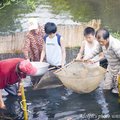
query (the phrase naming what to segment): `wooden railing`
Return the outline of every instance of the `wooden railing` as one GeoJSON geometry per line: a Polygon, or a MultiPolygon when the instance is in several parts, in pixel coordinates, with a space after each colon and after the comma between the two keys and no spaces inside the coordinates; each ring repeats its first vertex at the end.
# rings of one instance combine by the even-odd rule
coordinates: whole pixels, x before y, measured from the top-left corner
{"type": "MultiPolygon", "coordinates": [[[[93,20],[87,23],[83,23],[80,25],[58,25],[58,34],[59,32],[62,36],[65,42],[66,47],[76,47],[80,46],[83,39],[84,39],[83,32],[85,28],[85,27],[90,26],[96,29],[100,28],[101,22],[100,20],[93,20]]],[[[21,52],[22,49],[24,45],[25,37],[26,32],[22,32],[20,33],[16,33],[11,35],[5,36],[0,36],[0,53],[17,53],[21,52]]]]}

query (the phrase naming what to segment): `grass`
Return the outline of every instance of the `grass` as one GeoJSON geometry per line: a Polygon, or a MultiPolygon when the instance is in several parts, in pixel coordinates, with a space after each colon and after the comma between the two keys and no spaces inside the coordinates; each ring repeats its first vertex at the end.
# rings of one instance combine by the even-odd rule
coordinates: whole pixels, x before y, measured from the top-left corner
{"type": "Polygon", "coordinates": [[[110,34],[112,35],[112,36],[120,40],[120,32],[115,32],[110,34]]]}

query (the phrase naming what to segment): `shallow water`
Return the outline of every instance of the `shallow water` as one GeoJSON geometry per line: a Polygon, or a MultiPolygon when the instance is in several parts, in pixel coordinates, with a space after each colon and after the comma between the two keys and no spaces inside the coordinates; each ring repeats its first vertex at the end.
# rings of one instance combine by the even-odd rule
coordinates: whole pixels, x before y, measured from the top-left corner
{"type": "Polygon", "coordinates": [[[81,22],[87,22],[93,19],[100,19],[102,23],[102,25],[110,29],[111,31],[116,32],[120,32],[120,21],[119,23],[120,17],[119,13],[120,9],[120,0],[74,0],[48,0],[15,0],[18,1],[13,4],[11,4],[2,9],[0,9],[0,35],[5,35],[11,33],[24,31],[28,30],[28,22],[27,24],[28,19],[32,17],[36,18],[39,22],[40,24],[44,24],[49,21],[55,22],[57,24],[81,24],[81,22]]]}
{"type": "MultiPolygon", "coordinates": [[[[34,91],[30,90],[33,89],[29,87],[28,89],[27,87],[26,95],[29,113],[29,120],[103,120],[104,118],[108,118],[108,120],[113,120],[113,118],[115,118],[120,119],[120,110],[117,96],[112,95],[109,91],[104,91],[104,92],[99,88],[93,92],[88,94],[79,94],[75,93],[70,90],[66,89],[67,88],[62,87],[51,89],[42,90],[34,91]]],[[[11,112],[11,117],[17,118],[15,119],[17,120],[22,120],[23,118],[22,110],[20,108],[19,99],[14,97],[15,98],[11,97],[6,100],[6,104],[8,108],[9,106],[9,111],[7,112],[11,112]],[[12,106],[11,104],[12,101],[12,106]]]]}
{"type": "MultiPolygon", "coordinates": [[[[27,25],[27,20],[31,17],[37,18],[40,23],[43,24],[49,21],[52,21],[58,24],[79,24],[82,22],[88,21],[92,19],[101,19],[104,26],[106,26],[114,31],[120,31],[119,25],[120,23],[119,21],[120,17],[119,13],[120,9],[120,0],[103,0],[99,1],[95,0],[74,0],[76,1],[70,0],[34,0],[36,5],[35,9],[31,10],[31,6],[26,3],[27,0],[23,1],[18,0],[20,4],[13,4],[1,10],[0,11],[0,34],[3,35],[16,32],[27,31],[28,26],[27,25]]],[[[33,91],[28,82],[24,84],[29,86],[26,89],[26,97],[28,106],[29,114],[29,120],[102,120],[106,119],[111,120],[117,119],[118,120],[120,119],[120,106],[118,103],[118,97],[114,95],[108,91],[103,91],[99,88],[91,93],[87,94],[78,94],[66,89],[65,87],[61,87],[52,89],[33,91]]],[[[9,96],[5,96],[4,98],[7,109],[7,111],[0,111],[0,120],[23,120],[23,112],[21,108],[20,103],[21,99],[17,97],[9,96]]],[[[76,55],[77,50],[75,49],[76,52],[70,50],[67,54],[67,62],[70,62],[76,55]]],[[[19,56],[23,57],[23,55],[15,55],[8,54],[6,55],[0,55],[0,59],[10,58],[11,57],[19,57],[19,56]]]]}
{"type": "MultiPolygon", "coordinates": [[[[102,120],[106,119],[109,120],[120,119],[120,106],[118,103],[118,96],[113,95],[110,91],[104,91],[100,88],[99,88],[92,92],[88,94],[79,94],[67,89],[63,86],[58,88],[39,90],[35,90],[37,91],[32,90],[30,79],[28,76],[27,79],[25,83],[24,83],[26,87],[25,90],[26,97],[28,106],[29,114],[29,120],[102,120]]],[[[0,119],[2,116],[2,120],[4,120],[7,116],[7,120],[23,120],[23,112],[21,108],[20,103],[21,99],[17,97],[9,96],[5,96],[4,98],[6,106],[7,106],[7,111],[0,111],[0,119]]],[[[67,62],[69,62],[75,57],[78,52],[78,51],[77,47],[75,50],[71,49],[67,50],[67,62]]],[[[7,55],[0,55],[0,58],[4,59],[8,57],[19,57],[19,55],[9,54],[5,54],[7,55]]],[[[22,53],[20,56],[23,57],[22,53]]]]}

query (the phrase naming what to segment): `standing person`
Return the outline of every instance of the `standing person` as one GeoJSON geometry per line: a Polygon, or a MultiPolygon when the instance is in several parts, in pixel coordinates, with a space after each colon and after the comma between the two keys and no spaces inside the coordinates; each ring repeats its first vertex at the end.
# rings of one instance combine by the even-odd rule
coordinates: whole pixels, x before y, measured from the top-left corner
{"type": "Polygon", "coordinates": [[[112,37],[112,35],[111,37],[109,32],[108,30],[103,28],[104,29],[99,29],[96,33],[96,37],[98,42],[100,43],[96,50],[94,51],[92,55],[85,59],[85,60],[89,60],[88,61],[92,58],[98,54],[99,54],[102,50],[108,62],[107,72],[105,78],[103,82],[103,88],[106,89],[110,89],[108,90],[112,89],[112,93],[118,93],[118,83],[117,78],[119,74],[120,76],[120,42],[119,40],[112,37]]]}
{"type": "Polygon", "coordinates": [[[20,88],[19,90],[20,84],[21,79],[26,77],[26,75],[32,75],[36,74],[37,70],[35,67],[33,67],[31,63],[27,60],[26,60],[19,58],[10,58],[12,59],[8,59],[2,60],[0,62],[0,108],[5,108],[5,105],[3,100],[2,97],[1,89],[5,89],[7,92],[12,95],[18,95],[18,92],[20,92],[20,88]],[[13,87],[14,83],[16,85],[15,83],[19,83],[17,84],[19,85],[15,90],[15,87],[13,87]],[[10,88],[8,89],[5,88],[10,88]]]}
{"type": "MultiPolygon", "coordinates": [[[[85,28],[84,33],[85,40],[82,42],[80,50],[76,58],[76,60],[81,60],[81,62],[83,58],[84,59],[91,55],[92,55],[93,51],[97,48],[98,44],[99,44],[95,37],[95,32],[94,28],[90,27],[86,27],[88,28],[85,28]]],[[[103,58],[104,56],[102,52],[100,54],[94,57],[91,61],[93,64],[94,62],[95,67],[97,65],[98,67],[99,63],[99,60],[103,58]]]]}
{"type": "MultiPolygon", "coordinates": [[[[57,30],[57,26],[53,23],[51,22],[47,22],[49,23],[46,23],[44,28],[45,30],[46,36],[45,34],[44,39],[43,50],[42,50],[40,62],[42,62],[44,59],[45,57],[46,61],[51,65],[49,66],[55,68],[51,70],[54,70],[64,66],[66,57],[66,54],[64,42],[63,38],[57,33],[56,34],[57,30]]],[[[52,88],[54,87],[52,86],[57,87],[62,85],[62,82],[50,71],[48,72],[37,81],[34,86],[34,89],[45,88],[47,84],[47,88],[52,88]]]]}
{"type": "Polygon", "coordinates": [[[54,23],[50,22],[49,22],[45,24],[45,30],[46,36],[45,34],[44,41],[43,50],[42,50],[40,62],[42,62],[44,59],[46,55],[46,60],[50,65],[58,67],[60,66],[63,67],[65,63],[66,55],[65,47],[63,38],[57,33],[56,34],[57,30],[57,26],[54,23]]]}
{"type": "Polygon", "coordinates": [[[25,42],[24,46],[23,51],[25,58],[26,59],[28,59],[32,61],[38,61],[40,60],[41,52],[43,47],[43,43],[44,31],[42,26],[39,26],[37,21],[34,17],[34,20],[32,17],[29,21],[29,32],[27,33],[25,42]]]}

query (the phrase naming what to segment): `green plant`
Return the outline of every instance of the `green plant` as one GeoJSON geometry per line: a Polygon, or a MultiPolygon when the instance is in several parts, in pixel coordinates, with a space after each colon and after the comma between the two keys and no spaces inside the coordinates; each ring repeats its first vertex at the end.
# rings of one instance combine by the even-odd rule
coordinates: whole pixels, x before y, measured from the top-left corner
{"type": "Polygon", "coordinates": [[[116,31],[118,32],[111,33],[113,37],[114,37],[120,40],[120,32],[116,31]]]}

